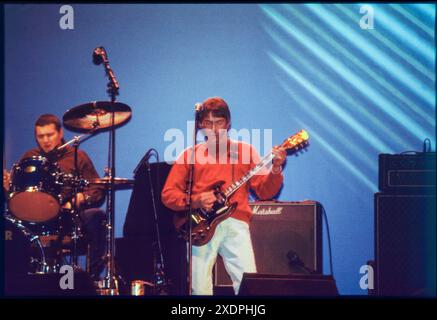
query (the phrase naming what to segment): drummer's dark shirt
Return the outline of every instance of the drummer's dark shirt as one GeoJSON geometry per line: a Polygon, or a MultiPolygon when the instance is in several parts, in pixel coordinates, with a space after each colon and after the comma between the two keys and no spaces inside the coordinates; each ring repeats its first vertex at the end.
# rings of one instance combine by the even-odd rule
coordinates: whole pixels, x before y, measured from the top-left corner
{"type": "MultiPolygon", "coordinates": [[[[35,148],[26,152],[22,157],[20,161],[33,156],[42,156],[46,158],[52,163],[56,163],[60,170],[65,173],[70,174],[74,174],[74,148],[69,146],[59,151],[55,150],[45,154],[40,148],[35,148]]],[[[99,176],[90,158],[84,151],[78,149],[78,173],[80,178],[88,180],[99,178],[99,176]]],[[[88,186],[79,191],[85,195],[87,199],[85,207],[98,207],[103,203],[105,195],[103,187],[97,186],[88,186]]],[[[68,187],[64,187],[62,192],[65,200],[67,200],[71,198],[72,189],[68,187]]]]}

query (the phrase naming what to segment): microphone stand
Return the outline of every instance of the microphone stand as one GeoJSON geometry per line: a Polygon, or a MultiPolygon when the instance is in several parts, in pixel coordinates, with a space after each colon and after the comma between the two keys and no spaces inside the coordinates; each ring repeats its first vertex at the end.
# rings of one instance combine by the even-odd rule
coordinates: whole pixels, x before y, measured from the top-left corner
{"type": "MultiPolygon", "coordinates": [[[[115,168],[115,113],[112,109],[111,126],[109,140],[108,164],[105,176],[109,178],[110,182],[107,192],[107,222],[106,226],[107,230],[107,247],[106,260],[107,264],[106,273],[101,290],[101,295],[119,295],[118,278],[115,273],[115,264],[114,260],[115,248],[115,230],[114,226],[115,210],[115,190],[114,186],[115,168]]],[[[112,103],[116,102],[116,97],[119,93],[119,85],[109,64],[105,50],[101,47],[103,49],[101,53],[101,58],[105,68],[106,73],[109,79],[107,92],[109,93],[112,103]]]]}
{"type": "Polygon", "coordinates": [[[187,264],[188,270],[187,280],[188,288],[188,295],[192,295],[192,242],[192,215],[193,211],[192,204],[192,191],[194,175],[195,148],[196,144],[196,139],[198,128],[198,111],[196,107],[194,118],[195,120],[193,132],[193,147],[190,159],[189,173],[187,189],[186,191],[187,195],[187,201],[186,199],[188,210],[188,220],[186,233],[188,236],[187,240],[188,258],[187,264]]]}
{"type": "Polygon", "coordinates": [[[161,241],[158,218],[157,209],[156,207],[154,190],[151,173],[150,163],[149,160],[152,155],[152,152],[154,152],[155,157],[158,164],[159,164],[159,156],[156,150],[152,148],[148,151],[144,157],[141,162],[145,161],[147,168],[151,195],[152,203],[154,214],[154,219],[157,242],[159,257],[159,264],[156,260],[156,248],[153,248],[153,252],[154,278],[154,293],[159,295],[163,295],[167,294],[168,285],[165,273],[165,268],[163,255],[161,241]]]}

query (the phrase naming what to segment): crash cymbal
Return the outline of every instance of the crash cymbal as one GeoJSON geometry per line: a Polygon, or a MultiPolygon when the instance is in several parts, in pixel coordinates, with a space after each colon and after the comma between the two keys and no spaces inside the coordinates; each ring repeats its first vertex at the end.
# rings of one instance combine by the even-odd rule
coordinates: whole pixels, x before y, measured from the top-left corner
{"type": "MultiPolygon", "coordinates": [[[[114,177],[114,186],[118,188],[121,187],[133,187],[134,185],[134,179],[130,179],[124,178],[114,177]]],[[[92,185],[102,185],[107,187],[110,185],[111,181],[109,177],[106,177],[102,178],[98,178],[89,180],[89,184],[92,185]]]]}
{"type": "Polygon", "coordinates": [[[100,129],[110,128],[112,124],[112,115],[114,112],[114,127],[118,127],[126,123],[130,118],[132,113],[130,107],[125,104],[117,102],[97,101],[76,106],[66,111],[63,117],[63,123],[66,128],[73,131],[86,132],[95,128],[100,129]]]}

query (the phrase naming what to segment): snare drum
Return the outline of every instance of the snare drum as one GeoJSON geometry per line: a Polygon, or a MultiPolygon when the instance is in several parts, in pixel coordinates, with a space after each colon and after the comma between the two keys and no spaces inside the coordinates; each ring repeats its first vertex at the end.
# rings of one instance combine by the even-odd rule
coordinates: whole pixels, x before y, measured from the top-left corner
{"type": "Polygon", "coordinates": [[[8,202],[9,211],[20,220],[33,223],[38,223],[50,221],[57,217],[60,211],[62,199],[61,191],[62,183],[62,173],[56,164],[49,162],[45,157],[39,156],[35,156],[26,158],[13,166],[11,176],[10,194],[8,202]]]}

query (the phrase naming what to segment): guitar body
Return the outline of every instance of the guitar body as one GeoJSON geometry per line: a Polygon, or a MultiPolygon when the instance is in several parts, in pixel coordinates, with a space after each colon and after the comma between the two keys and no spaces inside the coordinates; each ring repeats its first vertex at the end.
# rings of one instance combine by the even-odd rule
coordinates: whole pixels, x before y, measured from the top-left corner
{"type": "MultiPolygon", "coordinates": [[[[225,181],[220,181],[212,185],[211,190],[214,190],[215,196],[217,197],[217,201],[213,205],[212,209],[209,211],[202,209],[194,209],[191,215],[192,227],[192,241],[193,245],[200,246],[204,245],[209,242],[214,234],[216,228],[219,223],[229,217],[235,210],[238,204],[236,203],[229,204],[227,199],[221,189],[221,188],[225,181]]],[[[186,211],[180,214],[175,216],[174,224],[179,233],[187,240],[188,220],[186,211]]]]}

